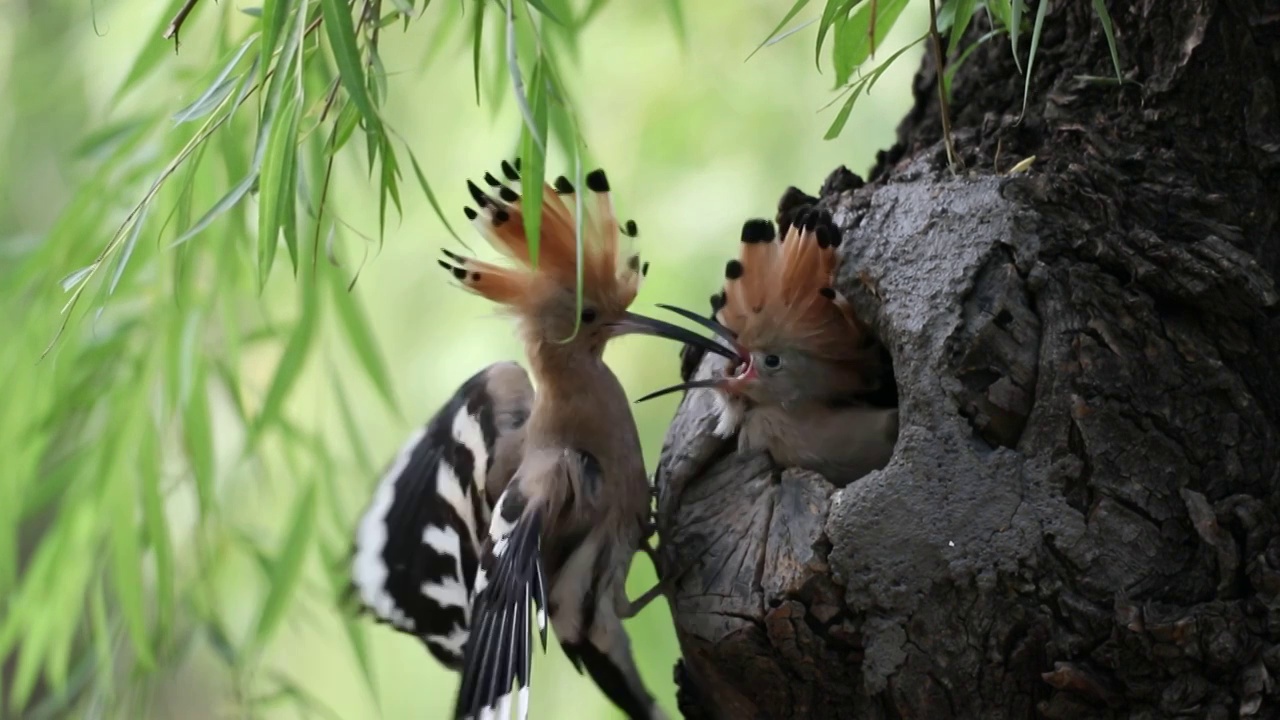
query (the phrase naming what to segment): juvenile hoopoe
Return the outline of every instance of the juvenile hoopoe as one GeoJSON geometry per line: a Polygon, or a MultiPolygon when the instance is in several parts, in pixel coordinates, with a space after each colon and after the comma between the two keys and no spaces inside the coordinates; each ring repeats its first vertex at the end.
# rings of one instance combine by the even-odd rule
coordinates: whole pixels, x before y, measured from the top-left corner
{"type": "Polygon", "coordinates": [[[711,321],[679,308],[667,308],[715,331],[737,352],[722,376],[685,382],[644,396],[645,400],[678,390],[708,387],[721,394],[719,433],[728,438],[736,430],[741,450],[765,449],[781,465],[813,470],[842,485],[888,463],[896,440],[899,420],[892,386],[886,352],[856,315],[846,298],[833,288],[841,235],[826,210],[788,207],[789,192],[779,210],[780,235],[768,219],[751,219],[743,225],[739,257],[726,263],[724,289],[712,297],[711,321]]]}
{"type": "Polygon", "coordinates": [[[497,363],[471,378],[404,449],[385,475],[359,526],[352,580],[365,607],[386,623],[421,636],[436,657],[462,674],[455,717],[508,717],[513,701],[525,718],[533,647],[530,620],[536,621],[545,648],[547,615],[563,648],[580,673],[583,666],[607,696],[632,718],[664,718],[638,675],[621,621],[639,611],[655,593],[631,604],[623,586],[632,558],[649,535],[650,495],[637,430],[622,387],[601,357],[607,341],[631,332],[666,337],[732,357],[722,345],[683,328],[627,312],[648,269],[636,253],[624,251],[619,235],[636,236],[633,221],[620,226],[614,215],[605,174],[598,170],[586,175],[587,197],[579,198],[565,177],[545,188],[537,266],[531,264],[517,190],[518,166],[502,163],[507,183],[487,173],[492,195],[468,183],[479,209],[465,212],[492,245],[515,261],[514,267],[496,265],[448,252],[441,264],[467,289],[498,304],[516,317],[537,391],[519,364],[497,363]],[[574,207],[579,200],[584,206],[581,311],[574,296],[578,273],[574,207]]]}

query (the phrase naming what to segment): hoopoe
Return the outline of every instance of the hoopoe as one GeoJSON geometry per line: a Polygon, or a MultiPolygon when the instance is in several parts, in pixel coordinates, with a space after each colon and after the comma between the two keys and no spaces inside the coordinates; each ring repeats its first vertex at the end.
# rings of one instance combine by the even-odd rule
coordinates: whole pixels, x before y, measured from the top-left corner
{"type": "Polygon", "coordinates": [[[663,306],[713,330],[736,352],[722,375],[693,381],[688,376],[701,358],[700,351],[685,355],[685,382],[647,395],[637,402],[680,390],[709,387],[720,395],[717,434],[728,438],[736,431],[740,450],[765,449],[778,464],[815,471],[842,485],[888,464],[898,433],[896,394],[886,351],[859,319],[847,299],[833,287],[841,236],[828,212],[797,204],[796,196],[814,201],[793,188],[785,195],[779,211],[780,233],[768,219],[751,219],[743,225],[739,257],[726,263],[723,290],[712,297],[711,320],[681,309],[663,306]]]}
{"type": "Polygon", "coordinates": [[[514,267],[492,264],[446,251],[441,263],[464,288],[497,304],[516,317],[537,391],[518,363],[497,363],[468,380],[415,438],[409,441],[386,473],[359,525],[352,567],[353,584],[365,608],[381,620],[422,638],[434,655],[462,675],[454,716],[508,718],[514,701],[522,718],[527,716],[533,643],[530,621],[536,622],[545,649],[547,620],[579,673],[584,667],[603,692],[631,718],[665,718],[639,678],[622,623],[657,595],[656,588],[634,603],[627,598],[624,585],[635,550],[648,547],[651,496],[634,419],[621,384],[601,358],[607,341],[632,332],[665,337],[733,357],[721,344],[678,326],[628,312],[649,266],[623,247],[619,235],[636,236],[634,221],[619,225],[613,211],[606,174],[598,169],[585,176],[588,194],[580,199],[563,176],[545,189],[537,266],[531,262],[516,185],[520,168],[504,161],[505,182],[486,173],[491,193],[467,183],[479,209],[465,208],[467,216],[494,247],[515,261],[514,267]],[[578,271],[574,208],[579,201],[584,206],[582,267],[583,293],[580,310],[575,294],[578,271]]]}

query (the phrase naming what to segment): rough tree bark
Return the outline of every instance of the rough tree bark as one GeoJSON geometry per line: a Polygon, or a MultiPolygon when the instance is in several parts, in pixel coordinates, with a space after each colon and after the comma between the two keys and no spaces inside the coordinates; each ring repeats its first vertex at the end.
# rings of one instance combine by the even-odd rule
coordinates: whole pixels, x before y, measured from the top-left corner
{"type": "Polygon", "coordinates": [[[710,436],[707,391],[688,393],[669,431],[658,474],[662,566],[667,570],[697,560],[670,597],[684,656],[676,671],[682,709],[688,718],[1129,718],[1280,717],[1280,324],[1275,280],[1280,272],[1280,5],[1250,0],[1146,0],[1110,3],[1128,83],[1118,88],[1081,77],[1112,75],[1108,45],[1087,1],[1051,5],[1021,120],[1023,82],[1003,41],[975,51],[955,77],[952,116],[966,171],[952,176],[939,138],[935,78],[927,58],[915,84],[917,103],[866,184],[841,167],[819,193],[845,234],[839,284],[892,350],[903,425],[890,466],[841,489],[810,473],[776,469],[767,457],[737,455],[710,436]],[[1009,167],[1034,154],[1030,170],[1009,176],[1009,167]]]}

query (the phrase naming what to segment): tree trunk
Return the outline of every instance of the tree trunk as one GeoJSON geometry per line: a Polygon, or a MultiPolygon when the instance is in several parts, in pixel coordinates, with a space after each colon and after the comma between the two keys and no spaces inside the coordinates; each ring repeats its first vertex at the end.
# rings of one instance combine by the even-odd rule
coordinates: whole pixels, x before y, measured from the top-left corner
{"type": "Polygon", "coordinates": [[[954,177],[946,167],[931,57],[915,80],[917,103],[866,184],[841,167],[824,184],[819,198],[844,232],[839,284],[892,351],[902,418],[891,464],[841,489],[810,473],[775,468],[767,456],[742,456],[712,437],[708,391],[689,392],[669,430],[658,473],[662,569],[691,567],[670,597],[684,656],[676,671],[682,710],[688,718],[1047,718],[1280,717],[1280,356],[1275,279],[1280,271],[1280,5],[1249,0],[1112,2],[1124,86],[1096,81],[1114,74],[1105,36],[1089,2],[1055,2],[1044,23],[1024,117],[1023,84],[1006,40],[990,41],[971,55],[955,77],[951,120],[966,170],[954,177]],[[1030,168],[1010,175],[1012,166],[1033,156],[1030,168]]]}

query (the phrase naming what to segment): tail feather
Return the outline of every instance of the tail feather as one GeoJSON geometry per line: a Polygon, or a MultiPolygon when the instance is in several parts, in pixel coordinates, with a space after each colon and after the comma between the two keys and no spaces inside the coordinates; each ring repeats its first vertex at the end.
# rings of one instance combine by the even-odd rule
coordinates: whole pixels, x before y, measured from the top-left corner
{"type": "Polygon", "coordinates": [[[490,528],[491,547],[483,559],[474,611],[474,629],[465,648],[462,671],[462,681],[455,708],[455,718],[507,717],[514,699],[523,718],[527,712],[533,648],[529,606],[534,604],[543,646],[545,650],[545,587],[539,551],[542,516],[538,507],[527,509],[518,488],[511,487],[500,500],[490,528]]]}

